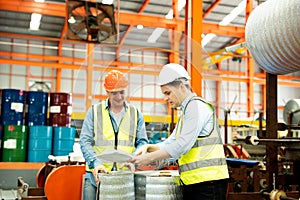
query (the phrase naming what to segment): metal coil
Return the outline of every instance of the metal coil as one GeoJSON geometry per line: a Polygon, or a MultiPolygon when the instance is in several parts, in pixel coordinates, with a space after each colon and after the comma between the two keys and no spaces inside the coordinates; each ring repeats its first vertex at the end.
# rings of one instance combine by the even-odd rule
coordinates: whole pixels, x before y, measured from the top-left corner
{"type": "Polygon", "coordinates": [[[300,26],[300,0],[269,0],[256,7],[250,15],[246,24],[245,31],[245,35],[247,47],[256,63],[267,72],[273,74],[286,74],[298,71],[300,70],[300,26]]]}

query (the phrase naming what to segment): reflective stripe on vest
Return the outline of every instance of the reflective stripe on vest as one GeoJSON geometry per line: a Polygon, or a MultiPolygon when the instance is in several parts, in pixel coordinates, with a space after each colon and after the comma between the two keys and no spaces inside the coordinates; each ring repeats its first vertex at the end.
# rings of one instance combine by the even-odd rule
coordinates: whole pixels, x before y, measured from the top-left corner
{"type": "MultiPolygon", "coordinates": [[[[185,154],[180,157],[178,161],[179,165],[180,178],[186,185],[198,183],[208,181],[224,179],[229,177],[227,164],[226,161],[222,141],[218,129],[217,121],[214,117],[214,126],[212,131],[209,136],[205,137],[198,137],[195,143],[191,149],[185,154]]],[[[180,136],[183,120],[184,111],[178,122],[176,129],[176,139],[180,136]]],[[[193,97],[189,102],[192,100],[200,100],[209,105],[214,113],[214,108],[209,103],[198,97],[193,97]]]]}
{"type": "MultiPolygon", "coordinates": [[[[98,104],[93,106],[94,120],[94,138],[95,144],[93,148],[97,154],[101,154],[104,151],[108,149],[113,149],[115,145],[115,134],[112,122],[111,121],[108,109],[105,108],[105,101],[98,104]]],[[[136,135],[137,125],[137,111],[135,107],[129,105],[123,117],[119,126],[118,133],[118,144],[117,148],[128,153],[133,153],[135,146],[136,135]]],[[[112,164],[106,164],[105,162],[104,166],[110,171],[112,164]]]]}

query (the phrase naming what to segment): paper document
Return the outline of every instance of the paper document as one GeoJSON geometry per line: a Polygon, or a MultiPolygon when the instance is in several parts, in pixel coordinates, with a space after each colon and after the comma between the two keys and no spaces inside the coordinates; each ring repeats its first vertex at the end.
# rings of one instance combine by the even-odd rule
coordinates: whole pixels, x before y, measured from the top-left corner
{"type": "Polygon", "coordinates": [[[126,152],[120,150],[110,149],[108,150],[106,150],[100,154],[96,155],[97,158],[101,159],[106,161],[113,162],[121,163],[126,162],[132,158],[133,156],[126,152]]]}

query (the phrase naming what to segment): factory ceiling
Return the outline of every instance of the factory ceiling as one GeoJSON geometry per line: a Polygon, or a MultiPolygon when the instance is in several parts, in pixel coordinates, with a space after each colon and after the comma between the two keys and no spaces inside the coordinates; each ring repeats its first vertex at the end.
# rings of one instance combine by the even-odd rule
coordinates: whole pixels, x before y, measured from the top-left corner
{"type": "MultiPolygon", "coordinates": [[[[116,40],[118,45],[145,47],[171,49],[171,43],[169,35],[169,31],[180,23],[184,27],[185,23],[186,3],[191,1],[182,1],[178,0],[177,5],[179,12],[176,20],[168,18],[171,14],[173,0],[132,0],[128,1],[120,0],[113,0],[112,3],[114,26],[111,26],[111,18],[104,20],[105,24],[100,24],[105,30],[101,36],[97,33],[88,39],[87,38],[86,28],[82,27],[85,22],[85,18],[80,19],[80,14],[83,17],[89,15],[99,15],[107,11],[97,6],[90,6],[88,10],[82,8],[88,3],[84,1],[62,0],[47,0],[44,2],[40,2],[32,0],[16,0],[10,1],[4,0],[0,0],[0,42],[2,37],[24,38],[55,41],[59,42],[67,40],[72,40],[104,42],[103,38],[108,37],[107,34],[112,32],[112,27],[116,28],[113,33],[117,36],[116,40]],[[33,13],[40,14],[40,25],[34,30],[30,28],[33,13]],[[68,22],[73,14],[75,16],[76,24],[68,22]],[[79,4],[84,5],[81,8],[79,4]],[[81,20],[81,23],[77,22],[81,20]]],[[[204,43],[208,43],[202,48],[209,52],[215,52],[244,39],[245,14],[246,0],[202,0],[203,13],[202,38],[210,38],[204,43]],[[224,21],[231,13],[231,19],[228,21],[224,21]],[[232,16],[234,9],[238,12],[232,16]]],[[[263,1],[253,0],[254,7],[263,1]]],[[[99,20],[99,18],[91,16],[91,20],[99,20]]],[[[92,28],[88,29],[92,32],[92,28]]],[[[93,23],[89,25],[92,27],[93,23]]]]}

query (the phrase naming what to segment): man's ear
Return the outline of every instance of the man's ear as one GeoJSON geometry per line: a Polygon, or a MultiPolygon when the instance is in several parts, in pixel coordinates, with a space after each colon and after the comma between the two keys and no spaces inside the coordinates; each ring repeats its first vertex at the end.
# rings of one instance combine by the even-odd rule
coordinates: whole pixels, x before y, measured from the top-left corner
{"type": "Polygon", "coordinates": [[[183,91],[187,90],[187,89],[184,83],[181,82],[179,86],[180,90],[183,91]]]}

